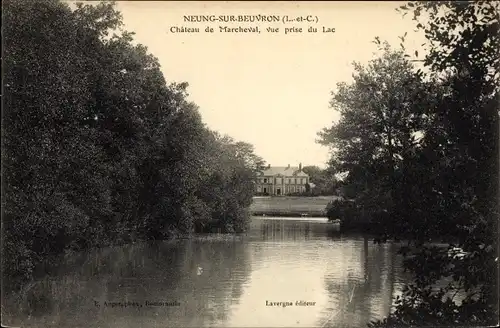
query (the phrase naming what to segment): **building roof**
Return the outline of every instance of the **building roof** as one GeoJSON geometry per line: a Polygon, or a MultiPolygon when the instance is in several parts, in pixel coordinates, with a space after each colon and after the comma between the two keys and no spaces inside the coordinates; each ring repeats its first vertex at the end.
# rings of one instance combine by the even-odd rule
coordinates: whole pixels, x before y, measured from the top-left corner
{"type": "Polygon", "coordinates": [[[299,171],[299,167],[287,166],[279,167],[281,166],[272,166],[268,168],[266,168],[261,172],[263,176],[273,176],[277,175],[290,176],[294,176],[309,177],[307,176],[309,175],[302,171],[299,171]]]}

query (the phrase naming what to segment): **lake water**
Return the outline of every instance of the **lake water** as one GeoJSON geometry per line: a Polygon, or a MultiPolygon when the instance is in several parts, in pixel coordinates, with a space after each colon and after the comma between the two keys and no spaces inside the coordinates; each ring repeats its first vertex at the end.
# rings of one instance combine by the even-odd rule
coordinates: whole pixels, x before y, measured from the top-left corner
{"type": "Polygon", "coordinates": [[[68,257],[54,273],[38,280],[26,288],[23,297],[15,301],[8,298],[3,301],[3,324],[26,327],[298,327],[363,327],[371,320],[382,318],[390,312],[393,297],[400,293],[404,279],[396,244],[376,245],[366,237],[340,234],[337,226],[326,223],[326,219],[260,218],[253,217],[250,231],[240,236],[216,235],[198,236],[189,240],[138,244],[106,248],[68,257]],[[276,302],[292,302],[290,306],[268,306],[276,302]]]}

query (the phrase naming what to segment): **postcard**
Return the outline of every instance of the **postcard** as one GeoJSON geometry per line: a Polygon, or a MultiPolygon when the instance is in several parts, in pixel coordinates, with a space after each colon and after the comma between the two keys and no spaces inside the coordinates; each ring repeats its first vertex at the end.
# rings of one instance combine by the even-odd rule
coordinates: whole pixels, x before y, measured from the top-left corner
{"type": "Polygon", "coordinates": [[[83,2],[6,0],[3,5],[2,220],[2,327],[322,327],[491,326],[498,324],[498,180],[499,2],[279,1],[151,1],[83,2]]]}

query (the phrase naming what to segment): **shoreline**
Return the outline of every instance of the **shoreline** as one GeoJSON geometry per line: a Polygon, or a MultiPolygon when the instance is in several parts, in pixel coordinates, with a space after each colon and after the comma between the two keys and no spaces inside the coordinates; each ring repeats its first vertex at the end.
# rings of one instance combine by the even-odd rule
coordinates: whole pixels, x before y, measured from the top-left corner
{"type": "Polygon", "coordinates": [[[315,196],[311,197],[307,196],[254,196],[253,201],[249,209],[250,214],[254,216],[265,216],[288,217],[318,217],[327,218],[327,207],[330,202],[337,198],[337,196],[315,196]]]}
{"type": "Polygon", "coordinates": [[[252,216],[267,217],[281,217],[302,218],[327,218],[326,211],[324,213],[314,212],[305,213],[299,212],[277,211],[256,211],[251,213],[252,216]]]}

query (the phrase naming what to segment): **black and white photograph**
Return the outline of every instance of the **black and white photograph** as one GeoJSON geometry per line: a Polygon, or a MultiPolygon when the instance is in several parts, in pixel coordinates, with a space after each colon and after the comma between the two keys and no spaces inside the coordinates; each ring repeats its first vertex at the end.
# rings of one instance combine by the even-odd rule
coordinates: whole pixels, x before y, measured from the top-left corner
{"type": "Polygon", "coordinates": [[[321,328],[464,327],[497,327],[499,323],[498,223],[499,219],[500,1],[108,1],[4,0],[2,4],[1,283],[1,326],[9,328],[191,328],[314,327],[321,328]]]}

